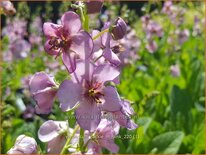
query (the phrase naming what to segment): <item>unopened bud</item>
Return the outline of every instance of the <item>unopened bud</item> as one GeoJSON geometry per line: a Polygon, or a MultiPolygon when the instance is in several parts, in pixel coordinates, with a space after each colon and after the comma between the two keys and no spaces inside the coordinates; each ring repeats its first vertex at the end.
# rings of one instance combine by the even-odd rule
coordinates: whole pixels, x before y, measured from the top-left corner
{"type": "Polygon", "coordinates": [[[87,13],[90,14],[99,13],[100,12],[103,5],[103,0],[87,0],[85,3],[87,7],[87,13]]]}
{"type": "Polygon", "coordinates": [[[110,28],[110,33],[111,33],[114,40],[118,40],[123,38],[125,35],[127,31],[127,25],[123,19],[119,17],[118,18],[115,22],[110,28]]]}
{"type": "Polygon", "coordinates": [[[26,136],[27,135],[20,135],[16,140],[16,141],[14,145],[7,153],[8,154],[36,154],[37,152],[37,144],[34,138],[26,136]]]}

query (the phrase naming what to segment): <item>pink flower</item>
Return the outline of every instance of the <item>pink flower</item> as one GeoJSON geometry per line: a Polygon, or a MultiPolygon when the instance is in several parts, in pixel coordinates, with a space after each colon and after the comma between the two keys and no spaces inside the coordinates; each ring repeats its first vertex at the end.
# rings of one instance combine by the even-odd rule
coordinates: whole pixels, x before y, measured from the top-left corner
{"type": "Polygon", "coordinates": [[[171,15],[173,10],[173,4],[171,0],[167,1],[164,3],[163,9],[162,7],[162,12],[168,15],[171,15]]]}
{"type": "Polygon", "coordinates": [[[101,153],[101,148],[103,147],[107,149],[113,153],[117,153],[119,149],[118,144],[117,146],[114,142],[115,135],[116,137],[119,132],[119,126],[117,122],[112,122],[106,119],[102,119],[100,123],[97,128],[92,135],[91,139],[93,140],[88,143],[88,149],[87,153],[97,154],[101,153]]]}
{"type": "Polygon", "coordinates": [[[5,14],[8,15],[12,15],[16,13],[16,10],[11,2],[8,0],[9,1],[4,1],[0,2],[0,7],[2,7],[5,14]]]}
{"type": "Polygon", "coordinates": [[[158,47],[156,42],[153,40],[149,40],[147,45],[146,46],[147,49],[149,53],[155,53],[158,47]]]}
{"type": "MultiPolygon", "coordinates": [[[[105,60],[112,64],[116,66],[118,66],[122,63],[121,62],[116,53],[115,48],[115,47],[118,43],[118,42],[113,40],[112,37],[112,35],[108,32],[105,33],[100,37],[95,40],[94,41],[94,49],[95,53],[97,50],[99,53],[99,49],[103,50],[101,51],[101,55],[105,58],[105,60]]],[[[109,28],[111,23],[107,22],[102,29],[102,31],[109,28]]],[[[92,35],[93,36],[97,35],[100,32],[96,30],[93,30],[92,35]]]]}
{"type": "Polygon", "coordinates": [[[53,101],[55,97],[57,91],[56,89],[56,85],[54,81],[53,77],[50,76],[43,72],[38,72],[32,77],[29,84],[30,88],[30,91],[37,103],[36,110],[37,113],[42,114],[48,114],[51,110],[53,105],[53,101]]]}
{"type": "Polygon", "coordinates": [[[190,35],[190,33],[188,29],[183,29],[185,30],[180,31],[182,30],[176,30],[176,34],[178,35],[178,41],[180,45],[181,45],[188,40],[188,39],[190,35]]]}
{"type": "Polygon", "coordinates": [[[149,23],[151,19],[152,18],[148,15],[145,15],[141,17],[141,20],[143,29],[145,29],[149,23]]]}
{"type": "Polygon", "coordinates": [[[112,113],[112,118],[118,122],[120,126],[122,126],[130,130],[136,129],[138,127],[130,118],[131,116],[135,114],[133,109],[130,105],[130,102],[126,100],[122,100],[121,102],[122,108],[118,111],[112,112],[111,115],[112,113]]]}
{"type": "Polygon", "coordinates": [[[162,37],[163,35],[163,30],[161,25],[153,21],[150,21],[146,28],[147,38],[149,39],[153,36],[155,35],[159,37],[162,37]]]}
{"type": "Polygon", "coordinates": [[[13,58],[19,59],[26,58],[31,50],[31,45],[26,40],[20,39],[18,40],[17,40],[10,44],[9,49],[12,53],[12,55],[15,57],[13,58]]]}
{"type": "Polygon", "coordinates": [[[37,152],[37,144],[34,138],[29,137],[25,135],[21,135],[19,136],[18,136],[14,145],[7,153],[8,154],[36,154],[37,152]]]}
{"type": "Polygon", "coordinates": [[[177,77],[181,76],[180,75],[180,69],[178,65],[176,64],[177,65],[173,65],[170,67],[170,71],[172,75],[172,76],[177,77]]]}
{"type": "Polygon", "coordinates": [[[2,33],[3,36],[7,36],[9,37],[9,41],[11,45],[14,41],[21,39],[22,41],[25,35],[26,37],[27,29],[26,31],[27,25],[27,21],[26,21],[23,19],[22,19],[15,17],[15,18],[11,20],[10,17],[8,20],[7,18],[7,22],[6,20],[7,24],[5,28],[3,28],[2,33]]]}
{"type": "Polygon", "coordinates": [[[119,73],[118,69],[108,64],[96,66],[86,62],[79,62],[76,70],[72,76],[72,80],[66,80],[62,82],[59,88],[57,95],[61,104],[59,105],[63,111],[68,111],[75,107],[79,104],[78,108],[75,111],[75,115],[78,123],[83,129],[92,131],[96,129],[101,119],[101,111],[118,111],[121,107],[120,103],[121,101],[119,96],[115,87],[109,86],[105,86],[105,82],[111,81],[118,77],[119,73]]]}
{"type": "MultiPolygon", "coordinates": [[[[49,120],[42,124],[40,128],[39,127],[38,135],[39,139],[43,142],[47,142],[48,143],[47,148],[47,153],[54,154],[59,154],[64,146],[66,141],[66,137],[68,133],[69,136],[73,131],[73,129],[69,128],[68,129],[68,125],[66,121],[57,121],[49,120]]],[[[75,138],[73,138],[73,141],[70,142],[73,143],[75,142],[75,138]]]]}
{"type": "MultiPolygon", "coordinates": [[[[108,32],[106,33],[104,33],[101,38],[102,47],[101,47],[103,51],[103,55],[106,60],[110,62],[110,63],[115,65],[118,66],[122,63],[121,62],[117,55],[116,55],[112,49],[112,47],[117,43],[113,41],[112,38],[111,34],[108,32]]],[[[106,30],[105,29],[109,28],[110,24],[109,22],[105,24],[102,30],[106,30]]]]}
{"type": "Polygon", "coordinates": [[[62,60],[68,71],[71,73],[76,69],[76,60],[77,58],[86,59],[91,55],[93,48],[93,43],[92,39],[89,34],[85,31],[82,30],[82,26],[80,18],[76,13],[69,11],[64,14],[61,18],[62,25],[59,25],[51,23],[44,23],[43,30],[47,40],[45,44],[45,49],[48,54],[58,56],[62,53],[62,60]]]}

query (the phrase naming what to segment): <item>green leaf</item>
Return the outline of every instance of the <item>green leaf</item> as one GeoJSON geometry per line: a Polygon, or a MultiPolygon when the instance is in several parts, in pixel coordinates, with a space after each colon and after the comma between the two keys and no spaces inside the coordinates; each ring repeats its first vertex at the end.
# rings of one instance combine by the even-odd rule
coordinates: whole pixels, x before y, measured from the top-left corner
{"type": "Polygon", "coordinates": [[[171,117],[171,118],[174,125],[175,129],[185,129],[186,132],[188,132],[190,131],[192,127],[191,126],[191,117],[189,113],[191,111],[192,105],[192,101],[191,96],[187,90],[185,89],[180,89],[177,85],[173,86],[170,98],[171,117]]]}
{"type": "Polygon", "coordinates": [[[155,137],[152,141],[152,147],[153,145],[152,151],[156,150],[155,151],[155,153],[168,154],[174,154],[178,153],[179,148],[182,142],[184,135],[184,133],[180,131],[174,131],[170,132],[164,133],[155,137]]]}
{"type": "Polygon", "coordinates": [[[193,149],[192,154],[204,154],[205,148],[205,130],[204,125],[201,131],[200,131],[196,137],[194,144],[194,151],[193,149]]]}

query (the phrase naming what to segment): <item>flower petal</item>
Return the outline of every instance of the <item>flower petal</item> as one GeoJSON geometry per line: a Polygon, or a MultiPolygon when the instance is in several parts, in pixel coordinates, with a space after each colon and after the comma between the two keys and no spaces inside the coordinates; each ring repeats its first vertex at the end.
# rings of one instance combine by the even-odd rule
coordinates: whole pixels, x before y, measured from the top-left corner
{"type": "Polygon", "coordinates": [[[90,60],[85,59],[87,60],[78,60],[77,65],[75,72],[74,71],[71,75],[71,78],[73,82],[82,83],[83,81],[84,80],[88,80],[89,82],[92,77],[93,72],[94,70],[94,66],[93,64],[88,61],[90,60]]]}
{"type": "Polygon", "coordinates": [[[83,130],[88,130],[92,132],[93,131],[96,129],[100,122],[101,118],[101,111],[99,107],[95,104],[93,103],[89,103],[86,101],[81,101],[80,105],[75,112],[75,114],[77,121],[81,128],[85,129],[83,130]]]}
{"type": "MultiPolygon", "coordinates": [[[[102,40],[101,39],[103,38],[99,37],[97,39],[93,40],[94,44],[94,52],[98,51],[101,47],[103,45],[101,44],[102,40]]],[[[96,35],[100,33],[101,32],[97,30],[93,30],[91,34],[92,38],[96,36],[96,35]]]]}
{"type": "Polygon", "coordinates": [[[60,102],[60,107],[63,111],[67,111],[71,109],[80,101],[81,97],[81,86],[69,80],[66,80],[62,82],[57,93],[57,96],[60,102]]]}
{"type": "Polygon", "coordinates": [[[73,35],[71,39],[72,41],[70,48],[70,50],[74,51],[76,53],[81,57],[79,58],[86,59],[90,57],[92,52],[93,52],[93,41],[90,35],[85,31],[81,31],[77,34],[73,35]]]}
{"type": "Polygon", "coordinates": [[[47,74],[43,72],[38,72],[34,75],[33,75],[29,83],[29,85],[31,93],[34,93],[40,90],[42,90],[48,87],[52,87],[56,85],[52,76],[50,76],[47,74]]]}
{"type": "Polygon", "coordinates": [[[107,149],[113,153],[117,153],[119,150],[119,149],[118,145],[114,143],[114,140],[110,139],[112,140],[108,140],[102,139],[100,143],[100,145],[107,149]]]}
{"type": "Polygon", "coordinates": [[[61,27],[63,26],[55,24],[48,22],[47,22],[43,24],[43,29],[44,35],[48,38],[54,37],[58,37],[59,29],[63,28],[61,27]]]}
{"type": "Polygon", "coordinates": [[[100,65],[96,67],[93,74],[93,78],[97,81],[103,83],[105,82],[114,80],[115,78],[119,76],[120,72],[117,68],[112,66],[109,64],[103,64],[105,65],[100,65]]]}
{"type": "Polygon", "coordinates": [[[76,62],[77,56],[74,52],[70,51],[66,51],[68,52],[63,52],[62,56],[62,60],[69,73],[71,73],[75,71],[76,67],[76,62]]]}
{"type": "Polygon", "coordinates": [[[37,114],[46,114],[50,113],[53,105],[53,102],[57,92],[58,91],[53,89],[47,88],[49,89],[45,89],[41,91],[37,91],[39,92],[33,94],[34,98],[36,101],[37,102],[36,111],[37,114]]]}
{"type": "MultiPolygon", "coordinates": [[[[102,34],[101,39],[102,37],[102,46],[109,48],[110,48],[110,41],[112,37],[109,32],[105,32],[107,33],[102,34]]],[[[102,31],[109,28],[110,26],[110,22],[106,22],[104,25],[104,28],[103,26],[102,31]]]]}
{"type": "Polygon", "coordinates": [[[74,12],[70,11],[67,12],[62,15],[61,20],[63,27],[63,29],[68,32],[69,32],[70,35],[75,34],[80,31],[80,30],[82,27],[81,21],[79,15],[74,12]]]}
{"type": "Polygon", "coordinates": [[[130,130],[136,129],[138,126],[130,119],[128,115],[126,115],[121,109],[120,111],[114,112],[112,112],[113,118],[118,122],[120,126],[124,127],[130,130]]]}
{"type": "Polygon", "coordinates": [[[56,137],[50,141],[48,143],[47,149],[47,153],[52,154],[59,154],[64,146],[66,142],[66,139],[64,135],[60,135],[56,137]]]}
{"type": "Polygon", "coordinates": [[[50,41],[50,39],[49,39],[45,42],[44,47],[45,51],[50,55],[57,55],[58,54],[60,49],[53,49],[52,46],[54,46],[49,43],[50,41]]]}
{"type": "Polygon", "coordinates": [[[104,138],[111,139],[112,139],[117,135],[118,135],[120,127],[118,123],[116,121],[107,119],[101,119],[101,121],[99,125],[98,126],[97,131],[98,131],[105,136],[104,137],[104,138]]]}
{"type": "Polygon", "coordinates": [[[18,136],[13,147],[8,151],[8,154],[36,154],[37,152],[37,144],[34,138],[26,136],[27,135],[21,135],[19,136],[18,136]]]}
{"type": "Polygon", "coordinates": [[[109,48],[105,48],[103,51],[103,55],[105,58],[107,60],[111,63],[115,65],[115,66],[119,66],[121,63],[121,62],[117,55],[109,48]]]}
{"type": "Polygon", "coordinates": [[[102,110],[111,112],[118,111],[121,109],[121,100],[119,95],[116,89],[117,88],[115,88],[111,86],[108,86],[104,88],[103,92],[105,101],[103,105],[102,106],[102,110]]]}
{"type": "Polygon", "coordinates": [[[39,139],[43,142],[48,142],[54,139],[55,138],[60,135],[60,133],[67,129],[67,125],[68,127],[66,120],[65,122],[63,121],[57,121],[49,120],[42,124],[38,131],[38,135],[39,139]]]}

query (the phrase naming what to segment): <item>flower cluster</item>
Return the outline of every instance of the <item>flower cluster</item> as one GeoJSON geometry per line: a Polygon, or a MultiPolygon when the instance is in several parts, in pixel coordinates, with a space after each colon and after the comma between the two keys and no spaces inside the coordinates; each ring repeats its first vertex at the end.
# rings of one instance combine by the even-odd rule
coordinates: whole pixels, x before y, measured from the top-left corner
{"type": "Polygon", "coordinates": [[[147,43],[146,47],[149,53],[153,53],[157,51],[157,44],[155,40],[154,41],[154,37],[162,37],[163,35],[163,29],[160,24],[156,23],[158,22],[153,21],[149,15],[146,15],[141,18],[142,24],[142,26],[146,34],[147,42],[147,43]]]}
{"type": "Polygon", "coordinates": [[[31,47],[30,43],[26,40],[24,38],[27,34],[27,22],[23,19],[21,19],[17,17],[16,16],[13,20],[9,19],[7,21],[7,25],[4,29],[3,27],[2,34],[3,36],[7,36],[9,40],[9,44],[8,51],[4,53],[3,58],[5,61],[9,61],[9,62],[15,59],[21,59],[27,57],[29,52],[30,52],[31,48],[31,47]]]}
{"type": "Polygon", "coordinates": [[[114,153],[118,153],[119,147],[114,143],[114,139],[118,134],[120,126],[124,127],[130,130],[138,128],[131,118],[135,113],[128,100],[121,98],[115,86],[119,81],[122,63],[120,58],[121,46],[127,44],[122,41],[127,32],[127,25],[123,19],[119,17],[113,22],[106,22],[101,31],[89,29],[88,13],[96,13],[98,10],[90,10],[91,5],[101,9],[103,2],[102,0],[94,2],[90,1],[75,3],[70,6],[76,11],[68,11],[62,15],[60,24],[56,24],[49,22],[43,23],[43,32],[46,38],[44,47],[46,52],[56,59],[60,57],[71,78],[63,81],[59,84],[53,77],[44,72],[39,72],[32,76],[29,83],[31,93],[36,102],[36,113],[41,114],[49,114],[52,110],[55,98],[58,98],[60,108],[63,112],[74,111],[76,122],[76,126],[73,130],[66,121],[57,121],[49,120],[42,125],[38,132],[38,136],[41,141],[48,143],[47,148],[47,153],[59,153],[63,154],[68,153],[101,153],[101,148],[105,148],[114,153]]]}

